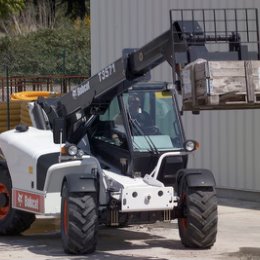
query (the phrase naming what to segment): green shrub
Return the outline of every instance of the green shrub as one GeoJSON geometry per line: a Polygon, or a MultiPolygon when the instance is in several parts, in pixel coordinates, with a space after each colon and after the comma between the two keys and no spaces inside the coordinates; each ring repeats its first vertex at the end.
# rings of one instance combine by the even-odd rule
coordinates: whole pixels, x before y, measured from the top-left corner
{"type": "Polygon", "coordinates": [[[31,33],[25,36],[5,37],[0,39],[0,65],[1,63],[0,73],[4,76],[5,67],[8,66],[10,75],[37,75],[60,74],[81,75],[90,76],[90,31],[89,26],[84,25],[78,25],[77,27],[72,24],[70,26],[66,25],[66,28],[46,29],[31,33]]]}

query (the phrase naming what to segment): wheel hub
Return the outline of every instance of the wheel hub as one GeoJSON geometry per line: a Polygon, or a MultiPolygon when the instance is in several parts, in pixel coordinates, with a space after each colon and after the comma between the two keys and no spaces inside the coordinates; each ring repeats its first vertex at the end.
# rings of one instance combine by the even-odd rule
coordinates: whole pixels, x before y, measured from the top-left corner
{"type": "Polygon", "coordinates": [[[0,183],[0,220],[5,218],[6,217],[8,213],[10,208],[9,197],[10,197],[9,194],[7,187],[4,184],[0,183]]]}
{"type": "Polygon", "coordinates": [[[0,193],[0,208],[5,207],[8,205],[8,198],[7,194],[4,193],[0,193]]]}

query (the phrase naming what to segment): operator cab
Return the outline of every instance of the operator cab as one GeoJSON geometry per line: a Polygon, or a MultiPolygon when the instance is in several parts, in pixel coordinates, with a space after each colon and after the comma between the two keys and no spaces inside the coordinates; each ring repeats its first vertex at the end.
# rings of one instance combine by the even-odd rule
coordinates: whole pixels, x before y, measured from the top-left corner
{"type": "MultiPolygon", "coordinates": [[[[168,89],[166,83],[138,83],[119,96],[113,99],[105,113],[97,117],[89,129],[89,135],[91,151],[99,160],[102,164],[103,168],[110,169],[119,173],[135,177],[138,176],[143,176],[153,170],[160,155],[165,152],[183,150],[183,144],[185,139],[175,95],[171,89],[168,89]]],[[[167,176],[173,178],[178,169],[186,167],[187,159],[186,155],[166,158],[164,163],[165,167],[162,167],[161,180],[167,176]]]]}

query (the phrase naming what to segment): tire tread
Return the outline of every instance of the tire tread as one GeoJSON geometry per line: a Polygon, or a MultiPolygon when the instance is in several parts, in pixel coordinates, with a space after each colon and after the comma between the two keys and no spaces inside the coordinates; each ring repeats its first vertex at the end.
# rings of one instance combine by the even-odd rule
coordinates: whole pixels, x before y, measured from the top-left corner
{"type": "Polygon", "coordinates": [[[98,221],[97,212],[97,208],[96,195],[91,193],[77,193],[73,194],[69,194],[66,196],[68,203],[68,232],[67,236],[62,230],[62,236],[64,251],[70,254],[86,254],[94,252],[96,247],[97,239],[97,225],[98,221]]]}
{"type": "Polygon", "coordinates": [[[214,189],[208,191],[202,190],[199,188],[192,189],[186,188],[186,207],[187,227],[185,230],[179,222],[179,231],[182,243],[187,247],[196,248],[210,248],[215,243],[216,239],[218,218],[217,217],[217,204],[216,193],[214,189]]]}

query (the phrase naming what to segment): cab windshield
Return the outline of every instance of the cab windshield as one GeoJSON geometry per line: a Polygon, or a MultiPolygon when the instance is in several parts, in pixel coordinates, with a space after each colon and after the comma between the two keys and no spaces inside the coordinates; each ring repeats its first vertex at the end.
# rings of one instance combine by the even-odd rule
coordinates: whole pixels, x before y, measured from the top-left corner
{"type": "Polygon", "coordinates": [[[140,90],[136,91],[132,90],[123,94],[123,101],[128,120],[130,130],[133,150],[142,152],[147,151],[162,151],[180,149],[182,148],[184,139],[181,124],[176,112],[177,108],[176,104],[170,91],[160,91],[148,90],[142,91],[140,90]]]}
{"type": "Polygon", "coordinates": [[[90,131],[90,136],[94,139],[93,143],[101,146],[104,154],[104,150],[105,144],[110,146],[110,153],[112,148],[119,149],[121,152],[131,150],[135,152],[151,152],[156,153],[166,151],[178,150],[183,148],[184,137],[175,99],[169,91],[156,90],[152,89],[136,90],[132,89],[124,93],[119,97],[113,99],[105,113],[97,118],[90,131]]]}

